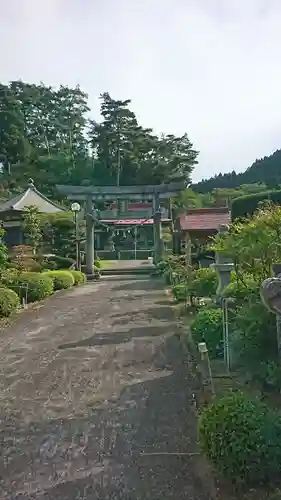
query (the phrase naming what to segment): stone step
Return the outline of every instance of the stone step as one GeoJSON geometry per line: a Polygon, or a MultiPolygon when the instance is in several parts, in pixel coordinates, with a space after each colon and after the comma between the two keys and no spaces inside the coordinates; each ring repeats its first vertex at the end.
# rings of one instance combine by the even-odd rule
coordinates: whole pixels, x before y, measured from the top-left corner
{"type": "Polygon", "coordinates": [[[132,274],[114,275],[110,275],[102,276],[101,279],[103,281],[116,281],[120,282],[124,281],[125,282],[129,280],[138,281],[149,279],[150,279],[151,275],[150,273],[148,274],[132,274]]]}
{"type": "MultiPolygon", "coordinates": [[[[153,266],[144,266],[142,267],[118,267],[102,269],[101,272],[101,279],[106,278],[122,277],[127,278],[136,278],[146,276],[150,276],[154,268],[153,266]]],[[[87,274],[87,281],[97,281],[100,279],[94,274],[91,275],[87,274]]]]}
{"type": "Polygon", "coordinates": [[[113,275],[137,275],[141,274],[141,275],[145,274],[149,274],[152,272],[153,268],[152,266],[145,266],[141,267],[122,267],[106,268],[101,270],[102,276],[113,275]]]}

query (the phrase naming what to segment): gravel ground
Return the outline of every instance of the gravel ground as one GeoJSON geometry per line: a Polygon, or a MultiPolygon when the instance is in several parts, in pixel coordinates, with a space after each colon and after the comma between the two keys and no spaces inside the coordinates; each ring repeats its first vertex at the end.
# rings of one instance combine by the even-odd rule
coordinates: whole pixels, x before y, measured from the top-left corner
{"type": "Polygon", "coordinates": [[[199,456],[196,441],[196,420],[191,401],[193,378],[184,367],[177,334],[178,327],[168,298],[164,293],[162,284],[149,278],[106,280],[61,293],[21,313],[13,324],[0,333],[0,434],[1,438],[0,477],[0,499],[29,499],[60,500],[96,499],[149,500],[182,499],[205,500],[214,498],[213,485],[204,460],[199,456]]]}

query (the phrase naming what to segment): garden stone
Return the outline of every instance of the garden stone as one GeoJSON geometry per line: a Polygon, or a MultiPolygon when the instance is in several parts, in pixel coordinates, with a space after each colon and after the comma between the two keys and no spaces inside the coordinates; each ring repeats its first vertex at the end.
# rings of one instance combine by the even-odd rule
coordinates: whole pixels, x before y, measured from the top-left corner
{"type": "Polygon", "coordinates": [[[277,344],[278,349],[279,359],[281,359],[281,274],[279,274],[275,277],[267,278],[262,284],[260,290],[260,295],[262,300],[264,304],[270,311],[276,315],[277,344]]]}
{"type": "Polygon", "coordinates": [[[272,312],[279,315],[281,314],[281,275],[277,275],[279,276],[268,278],[262,282],[260,292],[261,298],[265,306],[272,312]]]}

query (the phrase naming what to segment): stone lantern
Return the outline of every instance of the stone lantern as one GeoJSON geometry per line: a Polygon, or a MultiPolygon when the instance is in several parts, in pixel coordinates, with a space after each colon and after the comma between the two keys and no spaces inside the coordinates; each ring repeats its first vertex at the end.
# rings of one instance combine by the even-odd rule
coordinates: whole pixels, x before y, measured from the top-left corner
{"type": "MultiPolygon", "coordinates": [[[[221,252],[216,252],[216,258],[215,263],[209,266],[217,271],[219,283],[216,291],[217,297],[221,297],[223,291],[231,281],[231,273],[234,268],[234,264],[230,261],[228,257],[224,256],[221,252]]],[[[218,235],[226,235],[229,229],[228,225],[220,225],[218,231],[218,235]]]]}

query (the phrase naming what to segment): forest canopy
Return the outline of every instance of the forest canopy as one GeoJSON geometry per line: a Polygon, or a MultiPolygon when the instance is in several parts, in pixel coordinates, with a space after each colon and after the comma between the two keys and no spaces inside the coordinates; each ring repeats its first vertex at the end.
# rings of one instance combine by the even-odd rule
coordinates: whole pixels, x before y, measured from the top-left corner
{"type": "Polygon", "coordinates": [[[42,84],[38,85],[19,81],[13,81],[8,85],[0,84],[0,151],[2,196],[7,192],[14,192],[26,186],[28,178],[33,178],[37,188],[47,195],[53,196],[56,184],[84,184],[107,185],[158,184],[181,179],[189,183],[198,154],[186,133],[179,137],[172,134],[156,135],[152,129],[143,127],[132,110],[130,100],[115,100],[106,92],[100,95],[100,121],[91,116],[87,95],[79,86],[72,88],[62,85],[56,88],[42,84]]]}

